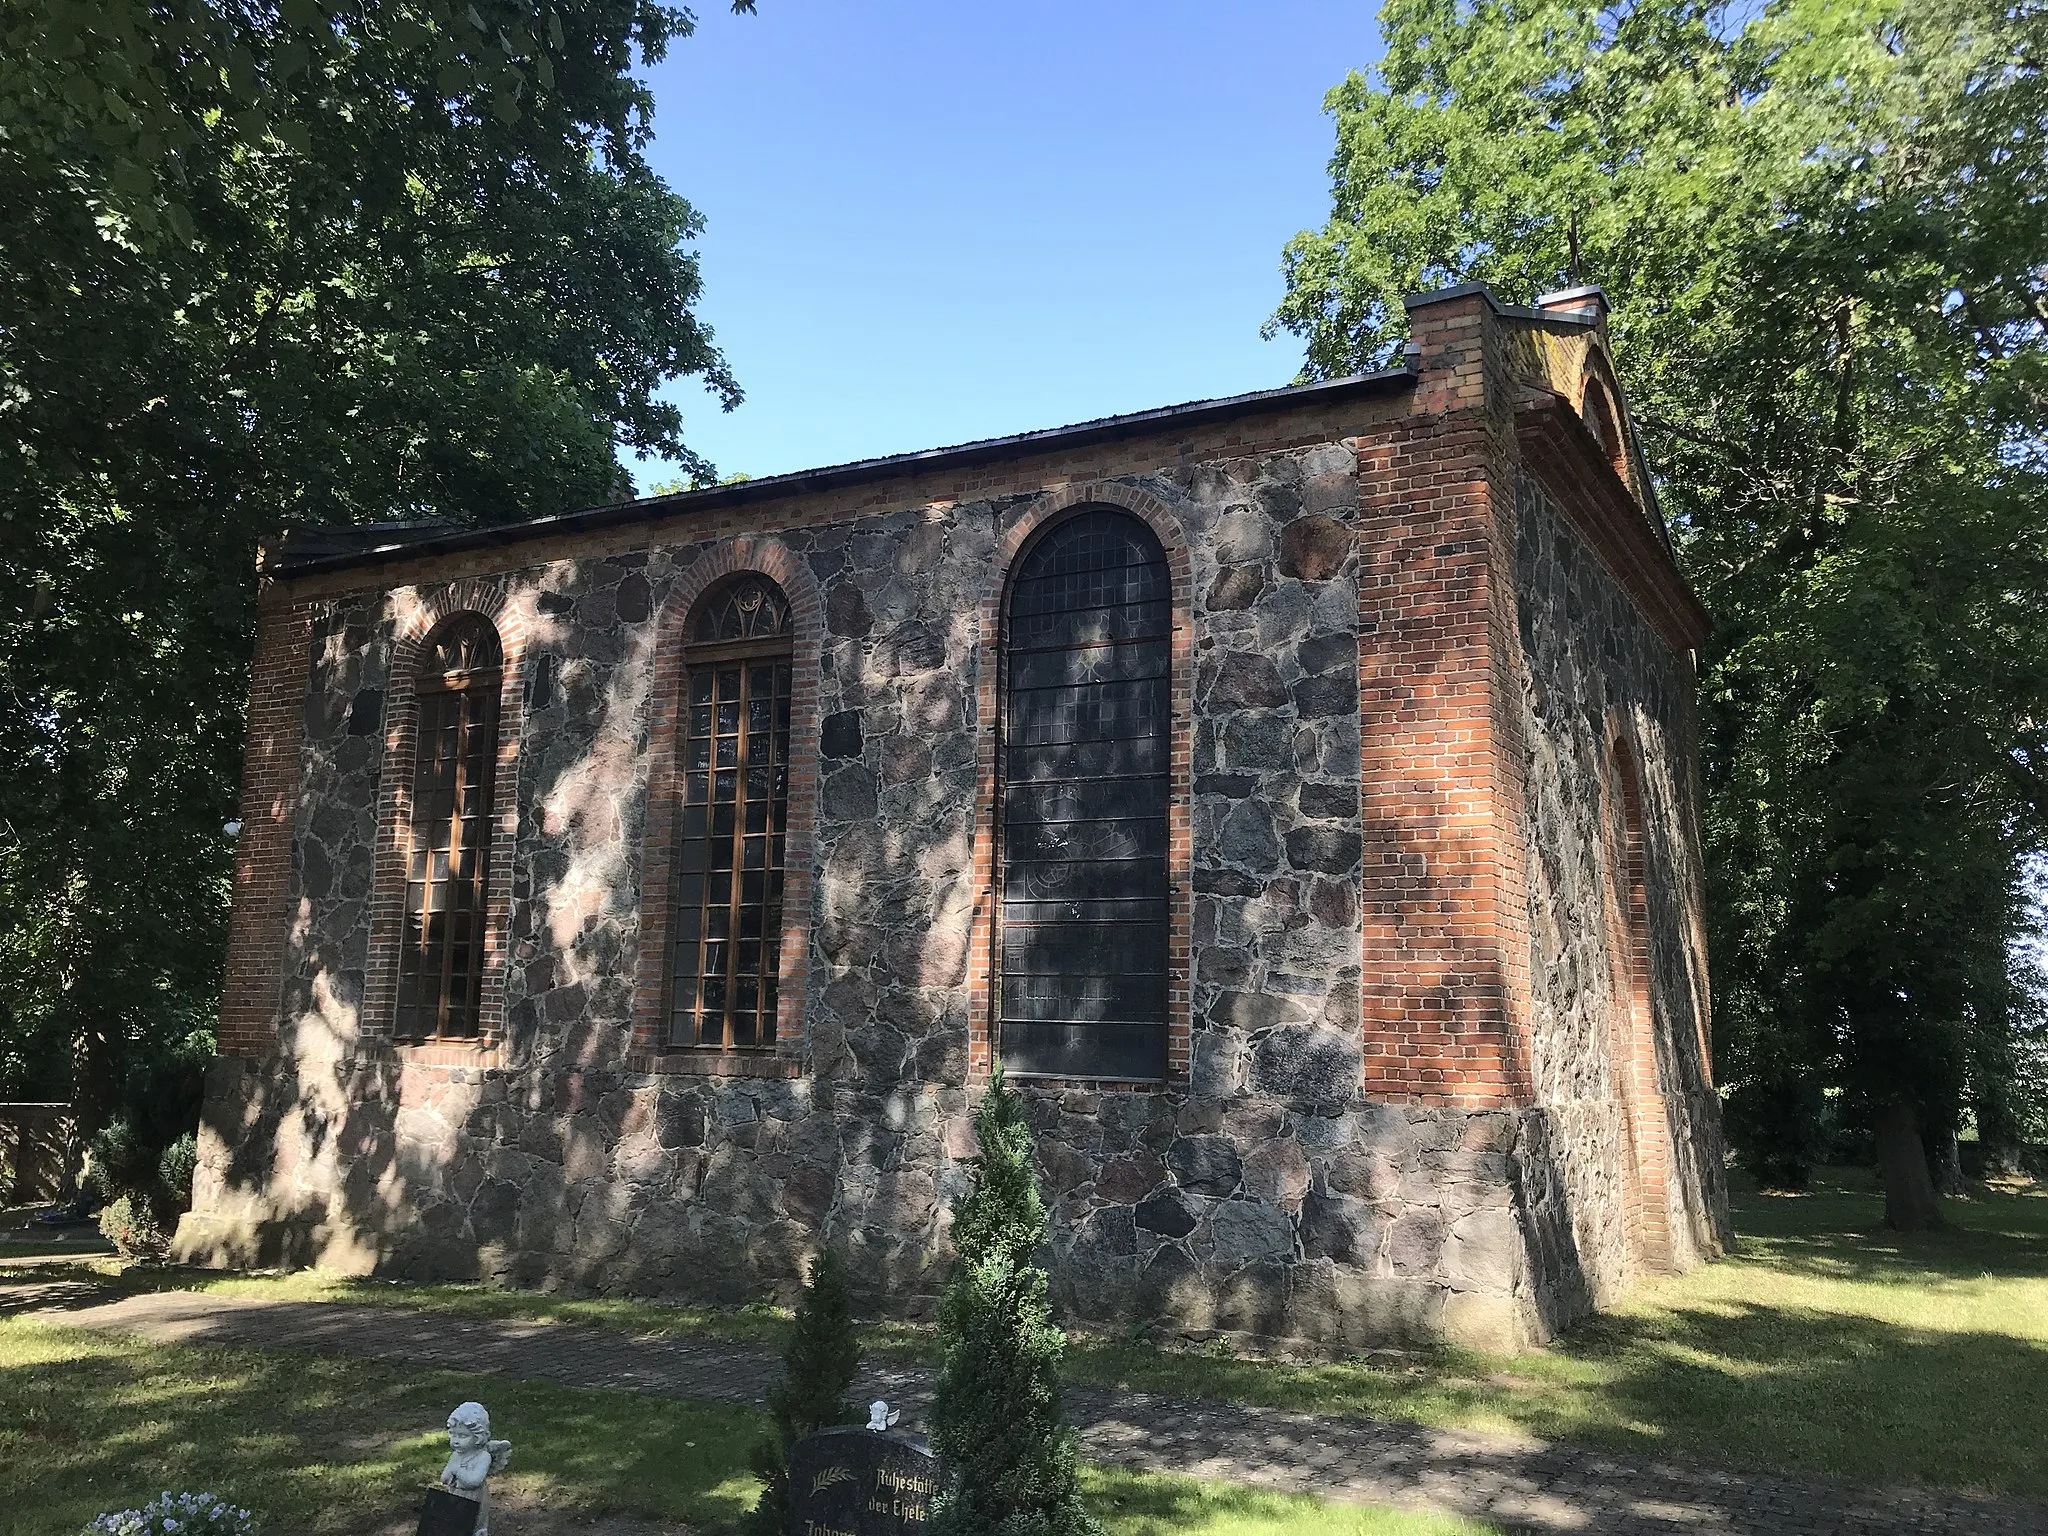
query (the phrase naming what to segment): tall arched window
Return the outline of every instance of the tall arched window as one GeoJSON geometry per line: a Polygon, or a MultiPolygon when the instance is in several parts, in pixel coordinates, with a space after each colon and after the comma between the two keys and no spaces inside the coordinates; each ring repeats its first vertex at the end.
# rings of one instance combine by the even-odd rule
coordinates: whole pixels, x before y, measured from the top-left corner
{"type": "Polygon", "coordinates": [[[1091,510],[1051,528],[1024,552],[1008,595],[1001,720],[1002,854],[999,1028],[1003,1064],[1018,1074],[1146,1080],[1164,1076],[1167,1014],[1171,593],[1166,554],[1151,529],[1127,513],[1091,510]]]}
{"type": "Polygon", "coordinates": [[[685,680],[687,706],[681,748],[684,793],[680,809],[669,1030],[671,1044],[740,1051],[772,1049],[776,1030],[788,803],[793,635],[787,599],[779,587],[765,576],[745,574],[707,593],[693,617],[685,680]]]}
{"type": "Polygon", "coordinates": [[[497,630],[482,614],[456,614],[433,631],[423,649],[416,680],[417,726],[406,853],[407,873],[395,1030],[400,1038],[470,1038],[478,1033],[485,937],[488,858],[492,833],[502,656],[497,630]]]}

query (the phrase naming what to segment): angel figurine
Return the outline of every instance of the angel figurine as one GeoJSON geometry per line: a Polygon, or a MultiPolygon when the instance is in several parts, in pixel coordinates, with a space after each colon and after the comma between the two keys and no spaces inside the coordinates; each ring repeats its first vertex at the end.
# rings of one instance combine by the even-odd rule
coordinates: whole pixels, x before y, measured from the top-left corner
{"type": "Polygon", "coordinates": [[[438,1481],[455,1496],[477,1502],[479,1509],[473,1536],[488,1536],[489,1501],[486,1483],[489,1476],[505,1471],[512,1447],[508,1440],[491,1440],[489,1416],[482,1404],[472,1401],[460,1404],[446,1420],[451,1453],[438,1481]]]}
{"type": "Polygon", "coordinates": [[[886,1400],[877,1400],[870,1404],[870,1418],[867,1429],[874,1432],[883,1432],[893,1427],[901,1419],[901,1409],[892,1409],[886,1400]]]}

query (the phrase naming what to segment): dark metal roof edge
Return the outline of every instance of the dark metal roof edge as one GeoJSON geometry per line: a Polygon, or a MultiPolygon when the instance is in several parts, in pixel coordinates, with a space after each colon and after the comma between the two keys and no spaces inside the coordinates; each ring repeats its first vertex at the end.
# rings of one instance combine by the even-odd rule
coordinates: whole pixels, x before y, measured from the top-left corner
{"type": "Polygon", "coordinates": [[[1404,296],[1402,301],[1404,309],[1409,311],[1473,295],[1481,296],[1498,312],[1502,307],[1501,302],[1484,282],[1469,281],[1437,289],[1428,290],[1404,296]]]}
{"type": "Polygon", "coordinates": [[[439,537],[411,539],[340,554],[292,561],[287,547],[268,568],[269,575],[300,576],[424,555],[516,543],[553,534],[599,529],[637,521],[773,498],[790,492],[822,489],[957,464],[1054,443],[1078,442],[1245,413],[1273,405],[1352,393],[1371,394],[1416,381],[1413,369],[1400,367],[1336,379],[1192,402],[1011,435],[612,504],[495,527],[458,529],[439,537]]]}
{"type": "Polygon", "coordinates": [[[1507,318],[1591,329],[1599,325],[1599,315],[1592,309],[1575,310],[1548,310],[1526,306],[1496,305],[1497,312],[1507,318]]]}
{"type": "MultiPolygon", "coordinates": [[[[1499,299],[1485,282],[1470,281],[1439,289],[1408,295],[1403,298],[1404,309],[1411,312],[1434,304],[1475,295],[1483,298],[1496,315],[1506,318],[1589,327],[1599,324],[1595,310],[1555,310],[1529,306],[1508,304],[1499,299]]],[[[1560,291],[1568,297],[1571,290],[1560,291]]],[[[1560,295],[1545,295],[1546,299],[1560,295]]]]}

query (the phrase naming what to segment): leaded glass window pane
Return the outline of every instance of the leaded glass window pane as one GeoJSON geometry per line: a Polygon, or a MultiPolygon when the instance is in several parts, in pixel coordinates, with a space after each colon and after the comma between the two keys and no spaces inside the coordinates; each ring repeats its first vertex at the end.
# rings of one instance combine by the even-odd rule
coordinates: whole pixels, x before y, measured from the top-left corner
{"type": "Polygon", "coordinates": [[[745,576],[718,590],[701,606],[693,633],[698,643],[716,643],[787,636],[789,629],[789,612],[786,598],[774,581],[758,576],[745,576]]]}

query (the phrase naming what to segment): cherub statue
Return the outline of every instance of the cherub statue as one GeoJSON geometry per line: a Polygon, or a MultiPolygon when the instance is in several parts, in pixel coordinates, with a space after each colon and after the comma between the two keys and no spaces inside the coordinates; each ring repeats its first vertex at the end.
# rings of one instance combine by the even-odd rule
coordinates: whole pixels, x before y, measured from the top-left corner
{"type": "Polygon", "coordinates": [[[869,1431],[880,1432],[885,1431],[894,1426],[901,1418],[901,1409],[891,1409],[886,1400],[877,1400],[870,1404],[870,1419],[867,1427],[869,1431]]]}
{"type": "Polygon", "coordinates": [[[512,1449],[510,1441],[490,1439],[489,1415],[480,1403],[472,1401],[460,1404],[447,1419],[447,1432],[452,1451],[438,1481],[454,1495],[479,1503],[475,1536],[487,1536],[489,1512],[487,1478],[505,1470],[512,1449]]]}

